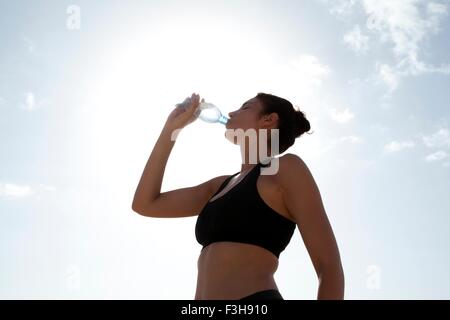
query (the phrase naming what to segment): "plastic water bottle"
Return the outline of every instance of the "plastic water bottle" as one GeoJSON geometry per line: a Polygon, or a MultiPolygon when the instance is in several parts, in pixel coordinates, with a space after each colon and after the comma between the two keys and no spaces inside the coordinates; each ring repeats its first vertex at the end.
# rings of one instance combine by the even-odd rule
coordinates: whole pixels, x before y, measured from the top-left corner
{"type": "MultiPolygon", "coordinates": [[[[229,118],[223,116],[219,108],[215,105],[211,103],[207,102],[200,102],[198,109],[193,113],[197,116],[202,120],[209,123],[220,123],[224,125],[228,122],[229,118]]],[[[190,96],[183,101],[183,102],[176,105],[178,107],[187,108],[190,102],[190,96]]]]}

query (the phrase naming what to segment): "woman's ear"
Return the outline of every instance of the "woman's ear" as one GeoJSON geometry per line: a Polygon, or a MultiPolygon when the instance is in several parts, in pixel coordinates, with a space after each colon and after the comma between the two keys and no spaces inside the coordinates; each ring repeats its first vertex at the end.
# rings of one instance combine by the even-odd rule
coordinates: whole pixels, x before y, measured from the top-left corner
{"type": "Polygon", "coordinates": [[[265,126],[272,128],[276,128],[279,120],[279,117],[277,113],[273,112],[272,113],[264,115],[264,122],[265,126]]]}

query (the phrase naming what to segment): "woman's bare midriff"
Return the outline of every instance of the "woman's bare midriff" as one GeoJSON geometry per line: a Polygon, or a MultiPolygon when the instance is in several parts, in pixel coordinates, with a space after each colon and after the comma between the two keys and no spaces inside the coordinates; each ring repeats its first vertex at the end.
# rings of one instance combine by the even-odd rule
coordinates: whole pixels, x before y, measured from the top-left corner
{"type": "Polygon", "coordinates": [[[236,300],[259,291],[270,289],[278,289],[274,279],[274,274],[278,267],[278,258],[269,251],[261,247],[251,244],[232,242],[216,242],[209,245],[202,250],[198,260],[198,273],[195,300],[221,300],[225,299],[236,300]]]}

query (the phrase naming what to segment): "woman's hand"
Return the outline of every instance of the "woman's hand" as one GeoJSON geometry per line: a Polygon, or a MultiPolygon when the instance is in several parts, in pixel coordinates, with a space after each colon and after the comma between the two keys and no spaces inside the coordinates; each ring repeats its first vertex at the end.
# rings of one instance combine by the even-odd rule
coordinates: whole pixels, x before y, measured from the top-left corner
{"type": "MultiPolygon", "coordinates": [[[[184,108],[181,106],[177,106],[169,115],[167,119],[166,123],[164,127],[171,131],[183,128],[194,121],[198,118],[199,112],[196,112],[200,104],[200,95],[193,93],[190,98],[190,103],[184,108]]],[[[203,98],[201,102],[205,102],[203,98]]]]}

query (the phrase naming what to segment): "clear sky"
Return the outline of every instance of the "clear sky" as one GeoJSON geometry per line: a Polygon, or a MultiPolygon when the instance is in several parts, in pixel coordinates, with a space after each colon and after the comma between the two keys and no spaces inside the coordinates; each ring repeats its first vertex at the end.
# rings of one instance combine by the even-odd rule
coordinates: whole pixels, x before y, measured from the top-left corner
{"type": "MultiPolygon", "coordinates": [[[[198,257],[201,247],[196,241],[194,231],[196,217],[172,219],[145,218],[131,211],[131,203],[140,175],[168,114],[176,104],[195,91],[227,114],[261,91],[285,97],[304,111],[315,133],[302,136],[287,152],[298,154],[309,167],[318,185],[340,249],[345,274],[347,299],[450,299],[450,256],[448,227],[450,223],[450,109],[450,37],[449,1],[400,0],[212,1],[1,1],[0,11],[0,298],[194,299],[198,257]]],[[[195,121],[180,134],[167,165],[162,191],[195,185],[216,176],[240,171],[240,150],[225,139],[223,125],[195,121]]],[[[318,281],[298,230],[282,255],[275,278],[284,299],[316,299],[318,281]]]]}

